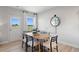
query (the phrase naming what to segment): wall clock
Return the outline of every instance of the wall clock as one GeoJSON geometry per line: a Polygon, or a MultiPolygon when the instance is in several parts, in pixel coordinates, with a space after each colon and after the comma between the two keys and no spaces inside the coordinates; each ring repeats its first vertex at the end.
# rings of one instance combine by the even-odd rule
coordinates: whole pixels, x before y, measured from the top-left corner
{"type": "Polygon", "coordinates": [[[54,15],[51,19],[50,22],[52,26],[56,27],[60,25],[60,20],[58,16],[54,15]]]}

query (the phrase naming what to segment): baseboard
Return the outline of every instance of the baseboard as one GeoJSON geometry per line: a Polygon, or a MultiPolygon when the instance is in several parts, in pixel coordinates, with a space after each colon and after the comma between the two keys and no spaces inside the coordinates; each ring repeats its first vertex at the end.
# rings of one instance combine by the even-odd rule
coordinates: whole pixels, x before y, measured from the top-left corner
{"type": "Polygon", "coordinates": [[[60,43],[71,46],[75,48],[79,48],[79,45],[73,44],[68,42],[62,41],[57,41],[60,43]]]}

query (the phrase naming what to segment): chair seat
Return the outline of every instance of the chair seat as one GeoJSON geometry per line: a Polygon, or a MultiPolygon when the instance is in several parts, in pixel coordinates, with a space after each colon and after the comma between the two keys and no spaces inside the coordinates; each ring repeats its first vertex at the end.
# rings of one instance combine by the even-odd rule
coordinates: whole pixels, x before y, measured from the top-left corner
{"type": "MultiPolygon", "coordinates": [[[[43,43],[43,47],[44,46],[50,49],[50,41],[46,41],[48,42],[43,43]]],[[[54,42],[52,42],[52,48],[56,47],[56,43],[54,42]]]]}
{"type": "MultiPolygon", "coordinates": [[[[36,46],[40,44],[39,42],[35,41],[34,42],[34,46],[36,46]]],[[[28,41],[28,43],[27,44],[32,47],[32,41],[28,41]]],[[[26,39],[23,39],[23,42],[26,42],[26,39]]]]}
{"type": "MultiPolygon", "coordinates": [[[[34,42],[34,46],[36,46],[40,44],[39,42],[35,41],[34,42]]],[[[32,41],[29,41],[27,44],[32,47],[32,41]]]]}

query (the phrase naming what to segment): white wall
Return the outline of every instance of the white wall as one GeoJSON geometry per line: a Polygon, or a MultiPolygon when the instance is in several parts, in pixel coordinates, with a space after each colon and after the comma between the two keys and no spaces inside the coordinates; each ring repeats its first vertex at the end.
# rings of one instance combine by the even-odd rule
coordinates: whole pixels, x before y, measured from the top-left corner
{"type": "Polygon", "coordinates": [[[55,7],[47,11],[43,12],[39,14],[38,15],[38,22],[39,26],[38,26],[40,30],[46,31],[54,33],[54,26],[53,28],[50,24],[50,21],[51,17],[55,14],[60,17],[61,25],[60,23],[60,27],[59,25],[57,29],[58,34],[59,38],[58,36],[58,41],[62,43],[67,44],[72,46],[77,47],[79,48],[79,7],[77,7],[73,6],[75,7],[68,6],[70,7],[64,6],[61,7],[60,5],[59,7],[55,7]]]}
{"type": "MultiPolygon", "coordinates": [[[[17,39],[12,39],[10,37],[12,37],[13,38],[12,36],[13,34],[12,35],[10,33],[11,28],[10,28],[10,19],[11,17],[16,17],[16,18],[19,18],[21,20],[21,24],[20,25],[21,25],[20,31],[21,30],[20,34],[21,33],[22,36],[22,31],[24,30],[24,28],[26,25],[24,25],[24,20],[25,18],[24,17],[27,17],[28,14],[30,16],[30,15],[33,15],[33,13],[27,13],[26,11],[25,14],[22,12],[22,10],[16,9],[11,7],[7,7],[7,6],[4,7],[4,6],[2,7],[0,6],[0,44],[2,44],[2,43],[10,42],[10,41],[13,41],[17,39]]],[[[13,37],[18,36],[16,35],[13,37]]],[[[16,33],[16,34],[18,34],[16,33]]]]}
{"type": "MultiPolygon", "coordinates": [[[[2,23],[2,25],[0,25],[0,43],[7,42],[15,40],[16,39],[11,40],[10,37],[10,18],[13,17],[19,17],[22,21],[23,19],[23,15],[22,11],[17,9],[12,8],[5,6],[7,7],[2,6],[4,7],[0,7],[0,15],[1,19],[0,17],[0,23],[2,23]]],[[[22,27],[22,23],[24,22],[21,22],[21,29],[22,27]]]]}

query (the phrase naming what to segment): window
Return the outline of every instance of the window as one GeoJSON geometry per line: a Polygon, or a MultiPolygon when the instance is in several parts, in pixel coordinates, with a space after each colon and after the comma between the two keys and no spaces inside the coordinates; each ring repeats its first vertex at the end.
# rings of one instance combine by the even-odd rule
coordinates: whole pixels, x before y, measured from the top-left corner
{"type": "Polygon", "coordinates": [[[13,30],[14,29],[18,29],[20,26],[19,27],[20,23],[20,20],[18,18],[14,17],[12,19],[11,17],[10,24],[13,30]]]}
{"type": "Polygon", "coordinates": [[[28,27],[27,31],[32,31],[33,29],[33,19],[34,18],[31,17],[27,18],[26,24],[27,22],[27,29],[28,27]]]}

